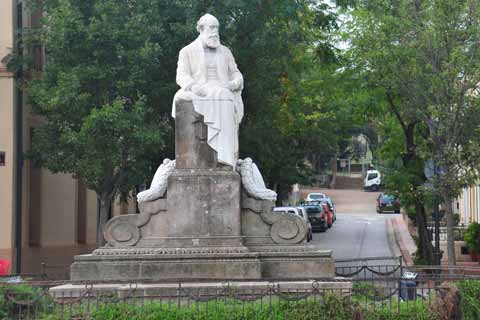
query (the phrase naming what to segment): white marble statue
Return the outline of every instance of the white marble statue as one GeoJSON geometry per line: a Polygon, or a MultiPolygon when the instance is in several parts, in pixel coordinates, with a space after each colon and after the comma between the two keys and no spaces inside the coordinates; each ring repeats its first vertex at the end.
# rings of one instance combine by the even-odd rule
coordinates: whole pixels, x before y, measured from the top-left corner
{"type": "Polygon", "coordinates": [[[138,202],[144,202],[153,201],[163,197],[167,189],[168,182],[168,178],[175,168],[175,160],[171,160],[167,158],[163,160],[163,162],[158,168],[153,178],[149,189],[143,191],[137,194],[137,198],[138,202]]]}
{"type": "Polygon", "coordinates": [[[177,100],[192,100],[195,111],[204,116],[204,121],[208,128],[208,143],[217,153],[218,162],[235,168],[238,157],[238,129],[243,116],[243,103],[241,97],[241,92],[243,88],[243,77],[238,69],[231,51],[220,43],[218,20],[209,13],[200,18],[197,24],[197,30],[200,35],[196,40],[182,49],[179,54],[176,82],[181,88],[174,97],[172,116],[175,117],[175,104],[177,100]]]}
{"type": "Polygon", "coordinates": [[[267,189],[265,183],[261,174],[258,168],[251,158],[246,158],[244,159],[239,159],[237,162],[237,171],[240,173],[242,181],[242,185],[247,194],[252,197],[258,199],[263,200],[276,201],[278,195],[273,190],[267,189]]]}

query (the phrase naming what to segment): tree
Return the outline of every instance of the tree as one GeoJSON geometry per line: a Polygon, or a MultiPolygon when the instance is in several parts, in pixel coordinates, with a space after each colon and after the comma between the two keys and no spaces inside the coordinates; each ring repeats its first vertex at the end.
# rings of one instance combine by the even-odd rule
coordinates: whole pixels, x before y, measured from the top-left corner
{"type": "MultiPolygon", "coordinates": [[[[328,40],[322,38],[323,32],[334,26],[335,15],[327,13],[325,6],[309,0],[293,1],[219,1],[109,0],[44,0],[39,9],[45,13],[38,30],[25,30],[25,48],[41,45],[46,48],[48,62],[42,72],[25,79],[33,112],[45,121],[34,131],[31,156],[36,162],[52,171],[72,174],[97,193],[101,206],[98,228],[98,241],[102,241],[102,228],[108,218],[111,201],[117,194],[125,194],[138,185],[148,181],[162,158],[173,156],[173,144],[170,114],[172,98],[177,88],[174,80],[178,51],[197,36],[194,26],[199,17],[206,12],[216,15],[220,22],[222,39],[233,51],[246,81],[243,97],[247,114],[242,125],[240,142],[242,156],[250,155],[259,163],[267,181],[285,191],[288,185],[305,177],[304,159],[309,150],[307,142],[311,140],[305,117],[301,117],[304,105],[296,90],[301,87],[302,73],[312,66],[312,61],[305,59],[304,51],[316,42],[318,52],[328,53],[328,40]],[[287,157],[278,156],[286,151],[287,157]]],[[[27,58],[19,63],[28,63],[27,58]]]]}
{"type": "Polygon", "coordinates": [[[480,52],[478,43],[480,39],[480,2],[472,0],[449,1],[441,0],[416,6],[421,25],[419,53],[424,63],[421,70],[428,78],[426,95],[428,103],[424,121],[428,124],[433,158],[438,169],[435,184],[443,201],[447,223],[447,254],[450,265],[456,265],[453,229],[454,223],[452,202],[460,193],[463,188],[474,183],[477,178],[480,165],[480,142],[479,138],[480,102],[478,90],[480,83],[480,52]]]}
{"type": "Polygon", "coordinates": [[[27,84],[32,111],[44,120],[44,124],[34,130],[31,154],[32,159],[53,172],[70,173],[96,192],[100,205],[97,242],[103,244],[103,226],[109,217],[110,206],[113,198],[119,193],[128,191],[144,181],[151,171],[151,159],[159,157],[170,129],[168,124],[157,111],[154,104],[157,83],[151,71],[158,68],[161,47],[152,40],[160,26],[147,0],[134,3],[124,0],[90,1],[78,0],[45,0],[41,8],[46,14],[42,21],[42,26],[28,41],[46,46],[48,62],[42,72],[32,77],[27,84]]]}
{"type": "Polygon", "coordinates": [[[433,250],[428,234],[424,202],[424,191],[423,158],[417,147],[423,144],[421,107],[425,105],[424,97],[420,93],[419,81],[412,81],[412,79],[422,79],[422,74],[418,70],[418,60],[416,54],[416,39],[413,34],[414,24],[408,17],[411,11],[406,1],[362,1],[353,12],[353,18],[347,29],[351,36],[351,68],[358,70],[359,75],[365,80],[363,85],[371,97],[360,111],[365,112],[378,124],[379,133],[385,134],[381,139],[384,145],[379,156],[386,166],[387,176],[387,185],[399,194],[404,205],[413,205],[419,236],[417,255],[425,262],[429,264],[433,262],[433,250]]]}
{"type": "Polygon", "coordinates": [[[425,180],[422,170],[424,161],[431,158],[435,159],[438,169],[443,168],[443,175],[438,175],[434,184],[438,193],[443,199],[447,219],[449,263],[455,264],[452,226],[453,222],[451,201],[460,191],[477,177],[479,163],[478,150],[478,96],[473,92],[479,82],[478,36],[479,14],[477,1],[388,1],[367,0],[358,2],[351,28],[354,32],[353,49],[354,61],[366,75],[371,85],[381,89],[384,96],[384,104],[395,118],[404,134],[405,147],[401,157],[403,166],[391,167],[403,176],[404,183],[396,185],[409,186],[400,192],[415,199],[417,223],[419,228],[421,249],[430,256],[429,239],[423,234],[424,207],[423,203],[428,193],[422,186],[425,180]]]}

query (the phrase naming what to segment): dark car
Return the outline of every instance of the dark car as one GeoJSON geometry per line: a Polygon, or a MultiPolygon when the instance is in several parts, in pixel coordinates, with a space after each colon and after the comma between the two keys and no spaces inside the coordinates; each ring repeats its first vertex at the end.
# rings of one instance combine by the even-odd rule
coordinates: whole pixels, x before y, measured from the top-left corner
{"type": "Polygon", "coordinates": [[[313,231],[318,231],[323,232],[327,230],[328,229],[327,218],[324,210],[322,206],[320,205],[305,205],[304,207],[311,225],[313,231]]]}
{"type": "Polygon", "coordinates": [[[398,198],[396,196],[385,193],[382,193],[378,196],[377,201],[377,208],[376,208],[378,213],[382,213],[388,211],[392,211],[396,213],[400,213],[400,202],[398,198]]]}
{"type": "Polygon", "coordinates": [[[317,200],[306,202],[305,205],[318,205],[322,206],[326,205],[327,207],[325,210],[329,211],[327,212],[326,212],[329,216],[327,220],[329,227],[336,221],[336,217],[335,206],[332,199],[328,197],[326,197],[320,200],[317,200]]]}

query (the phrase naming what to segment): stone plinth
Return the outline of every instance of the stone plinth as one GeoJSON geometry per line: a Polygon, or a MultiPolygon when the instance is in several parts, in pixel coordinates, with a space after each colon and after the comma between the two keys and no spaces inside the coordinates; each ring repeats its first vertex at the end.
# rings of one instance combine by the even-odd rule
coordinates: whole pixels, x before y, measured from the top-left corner
{"type": "Polygon", "coordinates": [[[207,250],[203,249],[183,248],[165,250],[159,249],[140,248],[136,249],[96,249],[93,254],[88,255],[76,256],[75,261],[71,268],[71,279],[74,283],[80,281],[118,282],[127,281],[147,281],[176,280],[180,281],[200,279],[261,279],[261,265],[257,254],[244,252],[240,249],[232,248],[219,248],[207,250]]]}
{"type": "MultiPolygon", "coordinates": [[[[95,250],[92,254],[76,256],[71,269],[71,279],[75,284],[86,281],[116,283],[120,282],[189,281],[200,280],[289,279],[333,278],[335,273],[331,251],[322,251],[304,243],[308,231],[306,223],[298,216],[272,212],[274,202],[253,192],[248,193],[252,186],[257,187],[254,177],[241,170],[244,186],[239,174],[231,168],[217,168],[216,152],[207,145],[207,129],[202,117],[194,111],[191,102],[179,101],[177,105],[176,118],[176,169],[169,170],[163,182],[167,184],[166,196],[163,192],[158,199],[139,203],[140,214],[130,214],[114,217],[105,225],[104,234],[108,243],[106,247],[95,250]]],[[[242,167],[249,163],[244,161],[242,167]]]]}
{"type": "Polygon", "coordinates": [[[215,168],[217,165],[217,156],[215,151],[207,144],[208,133],[208,129],[203,120],[203,116],[195,112],[192,101],[178,100],[176,104],[175,137],[175,147],[176,169],[194,169],[215,168]]]}
{"type": "Polygon", "coordinates": [[[71,279],[74,283],[85,281],[113,282],[132,281],[136,282],[145,281],[149,282],[163,280],[178,281],[216,279],[230,280],[235,279],[247,279],[258,280],[265,279],[334,278],[334,263],[331,257],[331,251],[319,250],[312,246],[260,246],[246,251],[242,248],[172,248],[168,249],[152,248],[132,248],[126,249],[104,248],[95,250],[92,254],[76,256],[75,261],[71,268],[71,279]]]}
{"type": "Polygon", "coordinates": [[[58,286],[49,290],[51,295],[55,298],[64,300],[75,299],[85,296],[88,292],[88,297],[93,297],[97,296],[102,297],[107,296],[122,299],[128,297],[163,298],[175,298],[177,303],[183,298],[189,299],[193,294],[198,296],[201,292],[203,296],[221,293],[224,298],[231,292],[231,297],[235,298],[239,293],[244,292],[250,295],[257,293],[262,294],[267,290],[272,294],[293,293],[302,293],[321,294],[326,291],[342,295],[346,295],[351,294],[352,288],[352,283],[343,278],[333,278],[332,281],[317,281],[313,280],[303,281],[240,281],[218,282],[184,282],[180,284],[172,282],[164,283],[135,283],[135,285],[123,283],[101,284],[94,284],[90,286],[69,284],[58,286]]]}
{"type": "Polygon", "coordinates": [[[240,219],[240,191],[241,187],[240,178],[237,172],[229,170],[212,170],[193,169],[189,170],[176,170],[168,179],[168,194],[167,198],[168,212],[162,222],[169,226],[166,234],[165,245],[179,247],[208,247],[212,246],[223,247],[242,246],[240,219]]]}

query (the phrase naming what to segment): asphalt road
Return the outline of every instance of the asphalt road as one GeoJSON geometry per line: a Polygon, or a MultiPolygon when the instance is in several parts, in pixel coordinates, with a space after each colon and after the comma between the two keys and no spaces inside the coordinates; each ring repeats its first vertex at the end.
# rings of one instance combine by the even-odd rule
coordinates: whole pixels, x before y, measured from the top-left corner
{"type": "Polygon", "coordinates": [[[392,256],[392,253],[388,241],[386,220],[398,215],[391,213],[378,214],[375,209],[377,193],[360,190],[318,190],[332,197],[336,205],[337,215],[337,220],[332,227],[328,231],[321,233],[314,233],[313,240],[310,244],[315,245],[322,249],[326,249],[333,250],[333,256],[336,260],[343,259],[351,259],[392,256]]]}

